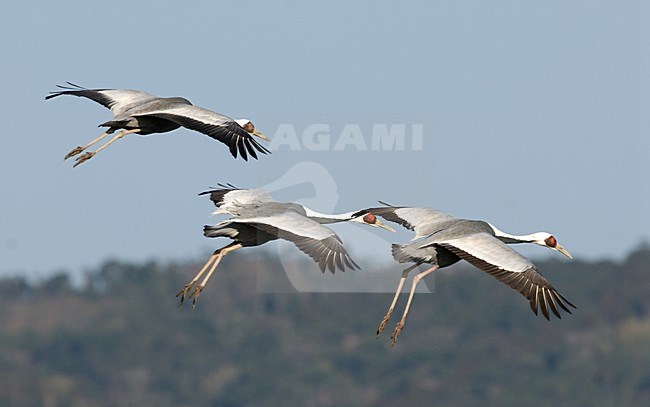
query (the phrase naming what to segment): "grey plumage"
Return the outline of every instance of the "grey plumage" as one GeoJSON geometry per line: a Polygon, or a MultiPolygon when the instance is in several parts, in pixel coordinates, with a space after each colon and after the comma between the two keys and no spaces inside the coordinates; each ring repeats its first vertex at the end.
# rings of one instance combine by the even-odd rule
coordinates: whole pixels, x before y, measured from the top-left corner
{"type": "MultiPolygon", "coordinates": [[[[553,236],[544,232],[521,236],[510,235],[483,221],[459,219],[439,211],[427,208],[395,207],[368,208],[368,211],[416,232],[415,240],[405,244],[392,244],[392,253],[395,260],[401,263],[412,262],[417,265],[428,264],[432,267],[426,271],[425,275],[439,268],[447,267],[461,260],[465,260],[511,287],[528,299],[532,310],[537,315],[539,309],[547,320],[551,314],[561,319],[560,309],[571,314],[570,307],[576,307],[558,292],[537,270],[536,266],[529,260],[506,245],[517,243],[534,243],[560,252],[571,258],[563,247],[559,245],[553,236]]],[[[418,278],[415,278],[405,313],[392,336],[394,345],[403,326],[418,278]]],[[[383,330],[391,314],[408,271],[403,275],[392,305],[378,330],[378,335],[383,330]]]]}
{"type": "Polygon", "coordinates": [[[247,211],[259,208],[260,206],[277,202],[267,191],[259,189],[240,189],[230,185],[221,185],[220,188],[200,193],[199,195],[209,195],[210,199],[218,209],[212,214],[229,214],[235,216],[240,216],[247,211]]]}
{"type": "MultiPolygon", "coordinates": [[[[330,229],[307,217],[304,207],[293,203],[265,202],[261,205],[255,203],[245,204],[238,202],[231,208],[229,213],[237,216],[214,225],[205,225],[203,234],[207,237],[227,236],[246,247],[261,245],[271,240],[282,239],[294,243],[298,248],[317,262],[322,272],[327,269],[333,274],[337,268],[344,272],[347,267],[354,270],[359,266],[351,259],[345,249],[339,236],[330,229]]],[[[224,191],[208,191],[207,193],[218,195],[224,191]]]]}
{"type": "MultiPolygon", "coordinates": [[[[270,151],[257,142],[252,135],[268,140],[265,136],[256,130],[250,121],[244,119],[235,120],[220,114],[194,105],[186,99],[181,97],[160,98],[144,92],[133,90],[101,89],[87,89],[68,83],[71,86],[59,86],[62,90],[54,92],[47,96],[46,100],[63,95],[69,95],[88,98],[104,106],[113,112],[115,118],[101,124],[100,127],[108,127],[107,131],[95,141],[86,146],[73,149],[65,158],[77,155],[100,139],[120,129],[125,130],[124,134],[135,133],[143,135],[169,132],[182,126],[207,135],[227,145],[235,159],[239,154],[246,161],[249,156],[258,159],[257,153],[268,154],[270,151]]],[[[78,164],[90,158],[88,154],[77,158],[78,164]]],[[[115,138],[106,144],[103,148],[117,139],[115,138]]]]}
{"type": "Polygon", "coordinates": [[[393,207],[381,201],[379,202],[386,205],[386,207],[373,208],[365,209],[375,214],[382,217],[388,221],[397,223],[406,228],[415,232],[413,240],[429,235],[436,230],[436,224],[444,220],[454,219],[452,216],[444,212],[429,208],[419,207],[393,207]]]}
{"type": "Polygon", "coordinates": [[[292,242],[300,250],[312,258],[323,272],[328,269],[334,275],[335,270],[358,269],[358,265],[351,259],[341,240],[337,234],[321,224],[350,221],[381,227],[386,227],[372,215],[365,213],[351,212],[338,215],[330,215],[318,213],[296,203],[283,203],[275,201],[268,192],[256,189],[238,189],[231,185],[220,185],[220,188],[204,192],[199,195],[208,195],[217,208],[214,214],[227,214],[233,217],[216,224],[204,226],[204,236],[212,238],[217,237],[226,237],[232,239],[232,243],[216,251],[191,282],[185,285],[177,295],[181,297],[181,305],[190,290],[206,270],[210,267],[208,274],[191,294],[194,303],[221,259],[228,252],[244,247],[258,246],[272,240],[281,239],[292,242]]]}

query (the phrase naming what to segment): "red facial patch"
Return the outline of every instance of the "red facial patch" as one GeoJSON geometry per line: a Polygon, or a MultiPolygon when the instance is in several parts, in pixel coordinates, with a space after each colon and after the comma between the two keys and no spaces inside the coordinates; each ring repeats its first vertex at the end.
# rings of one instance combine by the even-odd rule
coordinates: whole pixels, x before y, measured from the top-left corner
{"type": "Polygon", "coordinates": [[[545,242],[548,246],[553,248],[556,247],[557,243],[556,239],[552,236],[551,236],[546,239],[545,238],[545,242]]]}
{"type": "Polygon", "coordinates": [[[364,222],[371,224],[373,224],[376,222],[376,218],[374,214],[370,213],[367,213],[363,218],[364,222]]]}
{"type": "Polygon", "coordinates": [[[247,122],[243,127],[247,132],[253,132],[254,130],[254,126],[251,122],[247,122]]]}

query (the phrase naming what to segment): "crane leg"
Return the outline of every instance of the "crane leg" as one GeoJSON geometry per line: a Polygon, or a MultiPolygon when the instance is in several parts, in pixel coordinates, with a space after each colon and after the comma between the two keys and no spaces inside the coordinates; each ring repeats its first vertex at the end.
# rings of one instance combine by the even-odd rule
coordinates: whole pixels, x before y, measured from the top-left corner
{"type": "Polygon", "coordinates": [[[231,244],[221,249],[219,255],[208,273],[198,286],[194,290],[191,295],[193,302],[193,308],[195,308],[196,304],[201,293],[211,276],[216,269],[221,260],[224,256],[230,252],[238,249],[244,247],[239,243],[231,243],[231,244]]]}
{"type": "Polygon", "coordinates": [[[200,284],[196,286],[190,296],[193,300],[193,308],[195,307],[199,296],[211,276],[224,256],[228,253],[243,247],[241,244],[234,242],[215,251],[202,268],[191,281],[182,288],[176,295],[176,297],[181,297],[179,306],[182,306],[185,299],[188,295],[187,295],[190,290],[199,280],[209,267],[210,269],[208,273],[200,284]]]}
{"type": "Polygon", "coordinates": [[[111,144],[128,134],[135,133],[141,131],[141,129],[131,129],[129,130],[125,130],[121,132],[116,135],[106,143],[93,152],[87,152],[76,158],[76,162],[73,167],[77,166],[88,160],[111,144]]]}
{"type": "Polygon", "coordinates": [[[388,323],[397,302],[403,286],[408,275],[410,271],[420,265],[416,264],[402,271],[402,274],[394,297],[387,313],[382,320],[377,330],[377,338],[378,338],[388,323]]]}
{"type": "Polygon", "coordinates": [[[180,302],[179,306],[182,306],[187,295],[187,294],[192,287],[200,278],[203,274],[208,268],[215,260],[215,259],[219,257],[219,250],[216,250],[213,254],[208,260],[203,267],[190,282],[185,285],[176,295],[176,297],[180,297],[180,302]]]}
{"type": "Polygon", "coordinates": [[[408,300],[403,314],[402,318],[395,328],[391,337],[391,345],[393,346],[396,344],[398,337],[402,330],[406,321],[406,319],[415,291],[416,287],[420,280],[437,269],[439,265],[435,265],[430,268],[426,270],[415,276],[412,285],[408,300]]]}
{"type": "Polygon", "coordinates": [[[116,130],[112,128],[110,128],[110,129],[103,133],[95,139],[83,146],[78,146],[69,152],[64,158],[64,160],[66,160],[71,157],[78,155],[86,149],[90,147],[103,139],[114,132],[116,130]]]}

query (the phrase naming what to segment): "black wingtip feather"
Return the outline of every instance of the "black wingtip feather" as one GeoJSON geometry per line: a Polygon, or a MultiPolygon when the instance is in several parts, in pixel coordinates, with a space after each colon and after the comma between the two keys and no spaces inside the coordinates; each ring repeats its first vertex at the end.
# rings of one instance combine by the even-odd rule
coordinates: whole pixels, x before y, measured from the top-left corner
{"type": "Polygon", "coordinates": [[[334,274],[336,269],[335,267],[334,260],[335,254],[336,253],[332,252],[327,256],[327,259],[328,267],[332,274],[334,274]]]}
{"type": "Polygon", "coordinates": [[[551,291],[551,296],[552,294],[553,298],[559,307],[560,307],[565,311],[569,313],[571,313],[570,311],[563,302],[558,296],[558,295],[555,291],[551,291]]]}
{"type": "Polygon", "coordinates": [[[237,158],[238,152],[236,143],[230,143],[229,146],[230,151],[232,156],[235,158],[237,158]]]}
{"type": "Polygon", "coordinates": [[[553,290],[548,290],[548,291],[547,295],[549,304],[553,313],[558,319],[562,318],[556,305],[555,299],[553,295],[553,290]]]}
{"type": "Polygon", "coordinates": [[[354,261],[351,257],[350,260],[352,263],[354,267],[353,266],[352,270],[359,270],[361,269],[359,265],[355,262],[354,261]]]}
{"type": "Polygon", "coordinates": [[[80,90],[88,90],[88,89],[72,83],[68,81],[65,82],[70,86],[58,85],[56,85],[56,87],[63,90],[64,91],[53,92],[48,92],[51,94],[47,96],[46,95],[45,100],[49,100],[50,99],[61,95],[68,94],[68,92],[72,92],[80,90]]]}
{"type": "Polygon", "coordinates": [[[539,300],[539,304],[543,315],[547,320],[551,320],[550,319],[547,307],[546,302],[544,299],[544,294],[542,291],[542,297],[540,302],[539,300]]]}
{"type": "Polygon", "coordinates": [[[342,271],[344,272],[345,270],[345,268],[341,259],[342,255],[340,254],[336,255],[335,256],[336,266],[342,271]]]}
{"type": "MultiPolygon", "coordinates": [[[[77,85],[71,82],[67,81],[65,82],[70,86],[75,89],[82,90],[88,90],[88,89],[79,85],[77,85]]],[[[70,89],[72,89],[71,88],[67,88],[70,89]]]]}
{"type": "Polygon", "coordinates": [[[560,298],[567,304],[575,309],[577,309],[577,307],[564,297],[559,293],[557,293],[560,298]]]}
{"type": "Polygon", "coordinates": [[[530,305],[531,309],[534,313],[536,315],[538,315],[538,311],[537,302],[536,302],[534,297],[531,297],[530,301],[530,305]]]}
{"type": "Polygon", "coordinates": [[[246,142],[245,145],[246,148],[251,157],[255,158],[253,159],[258,159],[255,149],[252,147],[251,143],[246,142]]]}
{"type": "Polygon", "coordinates": [[[239,152],[241,156],[244,161],[248,161],[248,156],[247,151],[245,145],[245,141],[242,139],[238,138],[237,141],[237,145],[239,152]]]}
{"type": "Polygon", "coordinates": [[[344,255],[345,256],[342,256],[345,263],[350,269],[354,270],[354,266],[351,263],[349,257],[344,255]]]}
{"type": "Polygon", "coordinates": [[[259,151],[264,154],[271,154],[271,151],[269,150],[263,146],[256,140],[252,138],[251,137],[250,141],[253,146],[259,151]]]}

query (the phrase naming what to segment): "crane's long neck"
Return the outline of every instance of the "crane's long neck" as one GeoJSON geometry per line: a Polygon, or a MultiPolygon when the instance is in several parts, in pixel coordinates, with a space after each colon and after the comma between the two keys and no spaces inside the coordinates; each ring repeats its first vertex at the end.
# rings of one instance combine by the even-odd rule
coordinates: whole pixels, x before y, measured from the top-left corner
{"type": "Polygon", "coordinates": [[[488,225],[492,228],[494,232],[496,237],[503,242],[507,244],[526,243],[531,243],[536,240],[533,234],[527,235],[512,235],[504,232],[500,230],[493,225],[488,223],[488,225]]]}
{"type": "Polygon", "coordinates": [[[340,214],[325,214],[314,211],[306,207],[304,207],[307,217],[321,224],[326,224],[342,222],[349,221],[355,217],[356,212],[351,212],[340,214]]]}

